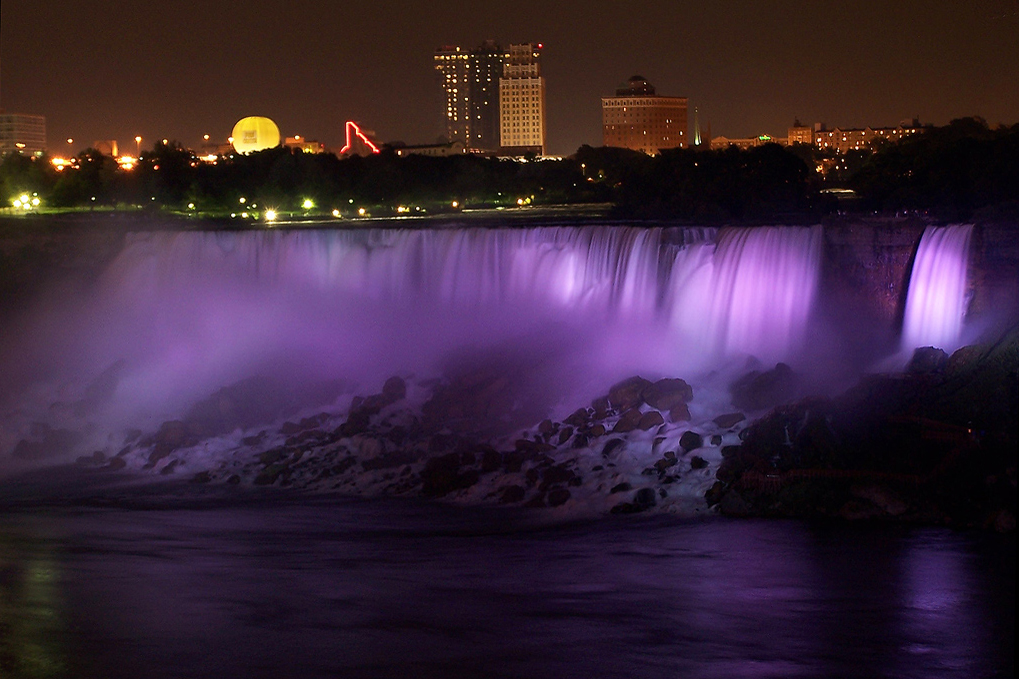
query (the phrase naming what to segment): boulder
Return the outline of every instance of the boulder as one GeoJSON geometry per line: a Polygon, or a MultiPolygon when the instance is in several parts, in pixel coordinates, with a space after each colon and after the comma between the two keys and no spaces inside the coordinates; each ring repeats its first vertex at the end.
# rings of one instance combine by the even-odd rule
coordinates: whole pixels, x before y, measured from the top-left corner
{"type": "Polygon", "coordinates": [[[921,347],[915,349],[911,359],[906,368],[906,373],[917,374],[941,373],[945,369],[949,362],[949,358],[946,352],[940,348],[930,347],[921,347]]]}
{"type": "Polygon", "coordinates": [[[614,385],[610,388],[608,396],[608,401],[611,406],[620,410],[626,410],[639,407],[643,402],[643,395],[644,390],[651,386],[651,382],[638,376],[633,376],[614,385]]]}
{"type": "Polygon", "coordinates": [[[549,490],[547,497],[548,506],[553,507],[561,506],[569,500],[572,495],[568,489],[560,487],[554,487],[549,490]]]}
{"type": "Polygon", "coordinates": [[[790,401],[795,395],[797,384],[796,375],[786,363],[779,363],[772,369],[764,372],[752,371],[730,384],[729,389],[732,399],[732,403],[739,409],[752,411],[763,410],[790,401]]]}
{"type": "Polygon", "coordinates": [[[397,376],[393,376],[386,380],[382,389],[382,395],[388,403],[393,403],[406,397],[407,390],[405,381],[401,378],[397,376]]]}
{"type": "Polygon", "coordinates": [[[669,411],[669,420],[674,423],[683,422],[691,421],[691,415],[687,403],[680,403],[673,407],[669,411]]]}
{"type": "Polygon", "coordinates": [[[505,504],[512,503],[517,503],[523,501],[526,495],[526,489],[518,485],[512,485],[504,488],[502,491],[500,498],[500,502],[505,504]]]}
{"type": "Polygon", "coordinates": [[[611,431],[614,433],[625,433],[637,429],[641,422],[643,415],[638,408],[633,408],[624,412],[611,431]]]}
{"type": "Polygon", "coordinates": [[[693,431],[687,430],[681,436],[679,442],[680,447],[687,452],[694,450],[703,446],[703,437],[699,434],[693,431]]]}
{"type": "Polygon", "coordinates": [[[661,414],[657,411],[650,411],[642,415],[637,425],[637,429],[644,431],[647,431],[664,423],[664,420],[661,414]]]}
{"type": "Polygon", "coordinates": [[[646,387],[641,394],[645,403],[658,410],[667,411],[681,404],[689,403],[693,397],[693,391],[689,384],[681,379],[662,379],[646,387]]]}
{"type": "Polygon", "coordinates": [[[738,412],[722,414],[712,420],[720,428],[725,429],[729,429],[746,419],[745,414],[738,412]]]}

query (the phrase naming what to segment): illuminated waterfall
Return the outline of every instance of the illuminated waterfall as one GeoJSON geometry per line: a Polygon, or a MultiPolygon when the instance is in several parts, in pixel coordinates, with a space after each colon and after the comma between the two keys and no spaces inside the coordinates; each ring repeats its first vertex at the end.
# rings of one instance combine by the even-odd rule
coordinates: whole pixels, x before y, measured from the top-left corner
{"type": "Polygon", "coordinates": [[[966,305],[968,259],[972,225],[956,225],[947,227],[928,227],[922,236],[910,277],[905,309],[903,333],[903,349],[910,351],[916,347],[933,346],[951,352],[959,347],[966,305]]]}

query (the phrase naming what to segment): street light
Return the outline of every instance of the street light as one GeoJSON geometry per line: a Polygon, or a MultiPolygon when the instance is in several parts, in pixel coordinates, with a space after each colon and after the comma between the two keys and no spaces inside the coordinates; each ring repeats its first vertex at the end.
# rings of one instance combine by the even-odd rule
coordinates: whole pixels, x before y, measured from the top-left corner
{"type": "Polygon", "coordinates": [[[140,144],[142,140],[142,136],[137,136],[135,137],[136,147],[136,157],[140,157],[140,144]]]}

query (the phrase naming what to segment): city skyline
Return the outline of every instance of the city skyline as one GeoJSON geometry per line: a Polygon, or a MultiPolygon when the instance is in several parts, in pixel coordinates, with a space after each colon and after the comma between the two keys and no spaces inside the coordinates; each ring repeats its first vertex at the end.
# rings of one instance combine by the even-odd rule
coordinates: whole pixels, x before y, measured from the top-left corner
{"type": "Polygon", "coordinates": [[[53,0],[10,0],[1,6],[0,105],[6,112],[46,115],[50,151],[79,150],[101,139],[115,139],[127,149],[140,134],[144,149],[163,136],[196,146],[204,134],[224,141],[237,119],[262,114],[278,122],[282,135],[302,135],[334,147],[342,144],[345,120],[356,120],[386,142],[433,143],[441,134],[441,93],[431,61],[436,48],[445,44],[476,45],[489,38],[503,44],[532,40],[544,42],[543,73],[548,84],[548,151],[567,155],[583,144],[601,144],[601,99],[638,72],[665,92],[686,98],[716,135],[781,134],[795,119],[844,127],[889,126],[914,117],[938,125],[969,114],[983,116],[992,125],[1019,121],[1019,48],[1014,39],[1019,19],[1016,0],[994,0],[982,4],[902,2],[889,7],[870,2],[793,12],[779,3],[726,2],[703,8],[647,1],[628,4],[623,17],[618,6],[600,1],[546,5],[525,1],[511,17],[497,8],[476,8],[468,17],[450,3],[390,2],[340,8],[307,0],[281,7],[259,0],[251,0],[242,11],[217,1],[174,9],[128,6],[100,11],[89,5],[68,6],[53,0]]]}

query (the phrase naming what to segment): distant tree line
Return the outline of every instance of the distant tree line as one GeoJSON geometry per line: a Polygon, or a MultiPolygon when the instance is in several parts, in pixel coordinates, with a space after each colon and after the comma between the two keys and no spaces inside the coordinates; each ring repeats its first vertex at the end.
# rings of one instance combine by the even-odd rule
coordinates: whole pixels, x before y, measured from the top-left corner
{"type": "Polygon", "coordinates": [[[431,210],[471,207],[611,202],[619,216],[678,219],[701,223],[816,218],[836,209],[861,209],[869,211],[930,210],[955,218],[965,218],[987,207],[1019,203],[1019,125],[991,129],[981,119],[965,118],[868,152],[847,153],[836,165],[837,171],[823,176],[816,171],[823,154],[810,147],[769,144],[744,150],[733,147],[721,150],[672,149],[653,157],[625,149],[584,146],[567,159],[525,162],[468,155],[448,157],[399,156],[392,150],[366,157],[303,153],[280,147],[248,155],[224,156],[208,164],[177,143],[159,144],[144,153],[132,169],[124,169],[111,157],[88,148],[60,171],[48,159],[9,154],[0,164],[0,186],[6,206],[16,194],[37,193],[46,207],[113,207],[194,211],[198,214],[228,213],[255,204],[287,212],[301,212],[308,200],[319,213],[336,209],[347,215],[362,207],[383,214],[402,205],[431,210]],[[858,195],[855,204],[838,203],[824,188],[851,187],[858,195]]]}
{"type": "Polygon", "coordinates": [[[849,179],[849,186],[856,191],[864,208],[875,211],[921,210],[931,212],[946,219],[967,219],[993,208],[1019,214],[1019,124],[992,129],[980,118],[955,119],[946,126],[929,129],[925,134],[907,137],[895,144],[887,144],[868,157],[857,172],[849,179]]]}

